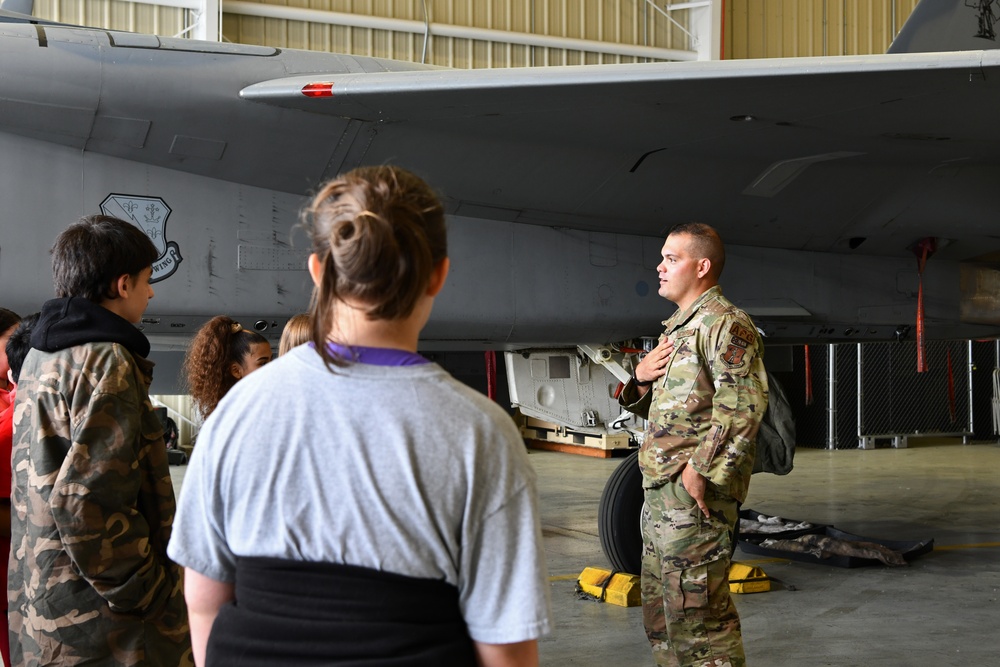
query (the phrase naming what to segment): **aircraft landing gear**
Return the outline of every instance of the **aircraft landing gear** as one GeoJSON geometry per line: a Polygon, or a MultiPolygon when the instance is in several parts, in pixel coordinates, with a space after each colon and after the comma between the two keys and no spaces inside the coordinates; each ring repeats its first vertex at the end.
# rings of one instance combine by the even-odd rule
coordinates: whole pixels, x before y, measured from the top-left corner
{"type": "Polygon", "coordinates": [[[602,550],[615,570],[631,574],[639,574],[641,567],[642,540],[640,529],[640,518],[643,502],[642,477],[637,462],[638,450],[623,460],[608,479],[599,503],[598,529],[602,550]]]}

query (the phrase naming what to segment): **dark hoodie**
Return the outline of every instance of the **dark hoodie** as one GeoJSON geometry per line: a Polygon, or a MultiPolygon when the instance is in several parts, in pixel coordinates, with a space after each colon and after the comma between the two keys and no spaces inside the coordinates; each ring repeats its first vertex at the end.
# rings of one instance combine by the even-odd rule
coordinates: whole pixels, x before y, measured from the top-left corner
{"type": "Polygon", "coordinates": [[[136,327],[120,316],[101,306],[82,297],[70,297],[49,300],[43,305],[39,319],[31,335],[31,347],[46,352],[54,352],[85,343],[100,342],[120,343],[134,356],[145,358],[149,356],[150,346],[148,340],[136,327]]]}

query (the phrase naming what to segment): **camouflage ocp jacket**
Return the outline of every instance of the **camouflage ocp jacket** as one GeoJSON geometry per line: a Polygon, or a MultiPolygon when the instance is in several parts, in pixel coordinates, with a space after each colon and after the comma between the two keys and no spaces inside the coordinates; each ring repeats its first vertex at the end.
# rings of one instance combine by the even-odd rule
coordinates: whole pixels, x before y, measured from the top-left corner
{"type": "Polygon", "coordinates": [[[740,502],[746,498],[754,460],[757,434],[768,401],[768,382],[763,363],[763,346],[755,326],[748,316],[722,295],[721,288],[717,285],[704,292],[686,311],[677,311],[663,323],[666,328],[659,341],[670,338],[675,345],[664,374],[640,400],[632,380],[626,385],[619,398],[621,406],[649,420],[638,457],[645,487],[652,488],[677,479],[688,463],[722,492],[740,502]]]}
{"type": "Polygon", "coordinates": [[[12,661],[18,665],[179,666],[193,664],[180,570],[165,554],[176,506],[161,429],[147,394],[153,364],[145,359],[150,345],[141,333],[122,318],[82,298],[47,301],[32,337],[32,348],[24,361],[14,414],[12,510],[8,592],[12,661]]]}

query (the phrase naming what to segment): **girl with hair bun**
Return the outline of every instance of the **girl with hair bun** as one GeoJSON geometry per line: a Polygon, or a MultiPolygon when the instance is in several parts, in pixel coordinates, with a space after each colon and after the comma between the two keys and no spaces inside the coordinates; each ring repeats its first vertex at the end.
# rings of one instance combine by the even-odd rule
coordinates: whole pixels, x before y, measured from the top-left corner
{"type": "Polygon", "coordinates": [[[449,665],[538,665],[537,638],[549,632],[551,617],[533,471],[518,429],[508,414],[494,402],[461,383],[417,352],[419,335],[447,278],[449,265],[444,214],[440,201],[423,180],[396,166],[358,168],[323,186],[304,215],[313,245],[307,266],[315,285],[310,314],[312,342],[293,349],[236,386],[204,426],[185,478],[169,554],[186,568],[185,589],[196,663],[259,666],[282,664],[449,665]]]}
{"type": "Polygon", "coordinates": [[[272,356],[270,344],[266,338],[256,332],[245,329],[237,322],[228,316],[218,316],[211,319],[199,329],[189,347],[184,363],[184,371],[189,391],[202,416],[207,418],[214,410],[225,394],[241,379],[270,361],[272,356]]]}

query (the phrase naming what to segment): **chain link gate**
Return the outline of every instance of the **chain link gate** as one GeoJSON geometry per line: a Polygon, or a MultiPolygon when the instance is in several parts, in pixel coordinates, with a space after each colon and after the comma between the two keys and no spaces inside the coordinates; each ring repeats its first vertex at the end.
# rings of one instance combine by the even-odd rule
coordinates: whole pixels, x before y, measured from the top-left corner
{"type": "Polygon", "coordinates": [[[793,372],[775,373],[786,387],[796,422],[796,443],[798,447],[829,449],[857,448],[857,433],[856,350],[856,345],[837,345],[815,344],[807,346],[795,346],[792,353],[793,372]]]}
{"type": "MultiPolygon", "coordinates": [[[[797,346],[793,350],[793,372],[775,373],[787,388],[796,421],[797,447],[840,449],[872,448],[879,439],[897,447],[905,447],[909,437],[930,435],[971,437],[973,433],[973,348],[981,366],[992,366],[992,343],[971,343],[967,341],[931,341],[926,346],[929,371],[916,373],[916,342],[898,342],[797,346]]],[[[990,409],[980,404],[980,412],[990,409]]]]}
{"type": "Polygon", "coordinates": [[[971,344],[966,341],[931,341],[926,344],[927,372],[916,373],[916,342],[870,343],[855,346],[860,354],[857,372],[857,392],[859,397],[856,442],[860,448],[874,448],[876,439],[890,439],[894,447],[906,447],[908,437],[929,435],[970,437],[973,433],[971,392],[972,370],[971,344]]]}

